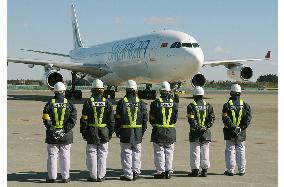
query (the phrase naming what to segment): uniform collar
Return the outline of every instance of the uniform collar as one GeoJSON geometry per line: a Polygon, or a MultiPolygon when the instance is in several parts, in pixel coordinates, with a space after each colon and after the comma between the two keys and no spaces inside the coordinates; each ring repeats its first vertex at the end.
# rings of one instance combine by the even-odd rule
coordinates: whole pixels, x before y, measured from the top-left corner
{"type": "Polygon", "coordinates": [[[55,93],[55,94],[54,98],[59,99],[64,99],[64,93],[55,93]]]}
{"type": "Polygon", "coordinates": [[[91,95],[93,96],[91,97],[96,98],[102,98],[102,96],[98,93],[96,93],[91,95]]]}
{"type": "Polygon", "coordinates": [[[240,100],[240,96],[238,95],[233,95],[235,96],[231,96],[230,99],[231,100],[235,100],[233,101],[240,100]]]}

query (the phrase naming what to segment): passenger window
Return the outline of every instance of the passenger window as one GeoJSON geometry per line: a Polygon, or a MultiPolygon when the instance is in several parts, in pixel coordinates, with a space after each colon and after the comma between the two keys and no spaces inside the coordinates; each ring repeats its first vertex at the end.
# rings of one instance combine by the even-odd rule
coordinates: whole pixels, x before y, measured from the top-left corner
{"type": "Polygon", "coordinates": [[[200,47],[198,43],[192,43],[193,47],[195,48],[199,48],[200,47]]]}
{"type": "Polygon", "coordinates": [[[181,43],[179,42],[177,42],[176,47],[176,48],[180,48],[181,47],[181,43]]]}
{"type": "Polygon", "coordinates": [[[182,47],[185,47],[192,48],[192,44],[190,43],[182,43],[182,47]]]}
{"type": "Polygon", "coordinates": [[[160,47],[163,48],[167,47],[168,43],[162,43],[160,47]]]}

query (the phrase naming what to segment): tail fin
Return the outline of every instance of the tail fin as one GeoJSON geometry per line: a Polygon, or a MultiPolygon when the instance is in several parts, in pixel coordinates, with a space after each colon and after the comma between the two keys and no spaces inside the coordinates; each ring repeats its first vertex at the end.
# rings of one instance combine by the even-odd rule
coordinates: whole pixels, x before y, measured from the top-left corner
{"type": "Polygon", "coordinates": [[[73,5],[71,6],[72,22],[73,36],[74,48],[78,48],[83,47],[83,45],[81,39],[78,25],[75,11],[75,6],[73,5]]]}

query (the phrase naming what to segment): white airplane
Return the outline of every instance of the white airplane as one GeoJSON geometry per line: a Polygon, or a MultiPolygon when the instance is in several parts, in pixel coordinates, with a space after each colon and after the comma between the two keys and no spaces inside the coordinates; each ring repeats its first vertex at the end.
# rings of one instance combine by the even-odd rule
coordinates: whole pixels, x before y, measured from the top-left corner
{"type": "Polygon", "coordinates": [[[237,81],[246,81],[252,77],[253,73],[251,68],[242,64],[242,62],[267,60],[271,59],[269,50],[264,58],[214,61],[204,61],[204,56],[203,52],[195,38],[183,32],[171,30],[166,30],[155,32],[145,35],[87,47],[83,46],[81,39],[77,20],[74,5],[71,5],[74,49],[70,51],[68,55],[43,51],[27,50],[29,51],[67,57],[69,59],[65,61],[7,58],[8,62],[29,64],[30,69],[36,65],[44,66],[45,72],[42,78],[48,86],[52,89],[55,83],[59,81],[63,81],[63,77],[60,72],[60,68],[72,71],[72,89],[66,91],[66,97],[70,97],[81,98],[83,93],[79,90],[75,90],[76,77],[80,74],[83,79],[86,75],[95,78],[100,78],[108,87],[105,93],[111,98],[115,98],[115,91],[110,89],[113,86],[118,86],[130,79],[136,80],[138,83],[146,83],[146,89],[138,92],[140,98],[156,98],[156,92],[151,89],[152,84],[156,84],[166,80],[172,83],[172,85],[179,84],[184,80],[191,82],[192,86],[203,86],[206,80],[204,76],[199,73],[203,66],[213,66],[224,65],[227,69],[227,76],[237,81]]]}

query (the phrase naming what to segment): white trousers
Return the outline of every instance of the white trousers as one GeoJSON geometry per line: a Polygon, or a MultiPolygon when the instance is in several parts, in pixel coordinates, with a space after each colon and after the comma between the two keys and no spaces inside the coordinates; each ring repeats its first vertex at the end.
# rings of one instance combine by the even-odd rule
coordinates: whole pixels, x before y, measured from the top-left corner
{"type": "Polygon", "coordinates": [[[121,163],[124,175],[126,177],[130,179],[133,179],[133,172],[140,174],[141,164],[141,143],[120,143],[121,147],[121,163]]]}
{"type": "Polygon", "coordinates": [[[207,169],[210,167],[209,152],[209,142],[204,142],[202,143],[198,142],[190,142],[190,163],[191,169],[199,169],[200,167],[203,169],[207,169]]]}
{"type": "Polygon", "coordinates": [[[172,165],[173,161],[174,149],[174,142],[173,144],[159,143],[154,143],[153,141],[154,155],[154,162],[157,172],[157,174],[159,174],[163,172],[168,171],[172,173],[173,171],[172,165]]]}
{"type": "Polygon", "coordinates": [[[235,168],[236,164],[237,164],[239,172],[242,173],[244,173],[246,169],[246,165],[245,150],[245,141],[241,141],[235,140],[234,141],[230,140],[225,140],[226,146],[225,150],[225,154],[226,168],[228,172],[233,173],[234,173],[235,168]]]}
{"type": "Polygon", "coordinates": [[[70,156],[71,144],[66,145],[60,144],[47,144],[47,148],[48,156],[47,162],[48,178],[51,179],[57,179],[57,160],[59,155],[60,165],[60,171],[62,178],[62,179],[66,179],[70,178],[69,169],[70,171],[70,156]]]}
{"type": "Polygon", "coordinates": [[[86,146],[86,161],[87,169],[89,170],[90,176],[91,178],[95,179],[104,177],[106,173],[106,161],[108,153],[108,142],[100,145],[88,144],[86,146]]]}

